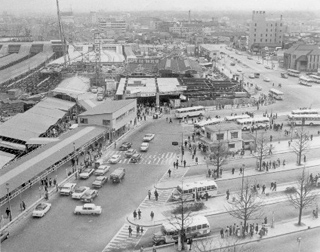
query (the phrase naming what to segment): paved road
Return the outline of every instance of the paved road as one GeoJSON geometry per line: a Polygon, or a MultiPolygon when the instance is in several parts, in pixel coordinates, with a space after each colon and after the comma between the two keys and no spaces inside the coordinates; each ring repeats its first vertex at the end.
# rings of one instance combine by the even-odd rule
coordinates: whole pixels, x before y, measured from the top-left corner
{"type": "MultiPolygon", "coordinates": [[[[109,183],[99,190],[99,196],[95,199],[94,203],[102,206],[103,210],[102,215],[98,217],[84,216],[74,216],[72,213],[76,205],[81,205],[81,203],[68,197],[60,197],[58,195],[49,200],[52,204],[52,208],[48,214],[42,219],[36,219],[28,218],[10,231],[10,239],[3,244],[2,251],[8,252],[15,251],[41,251],[45,252],[66,251],[84,251],[93,252],[97,251],[101,252],[111,239],[125,223],[125,216],[138,207],[141,202],[145,199],[147,191],[165,174],[168,168],[165,162],[173,162],[175,156],[171,153],[176,153],[176,147],[171,145],[171,141],[177,141],[181,139],[181,128],[176,126],[176,124],[168,124],[163,120],[157,123],[145,125],[127,139],[126,140],[134,142],[133,147],[138,149],[145,133],[153,132],[156,133],[156,137],[150,144],[150,149],[145,155],[151,159],[149,155],[157,155],[162,161],[155,164],[128,164],[126,161],[119,164],[113,165],[111,171],[120,166],[125,167],[127,172],[125,180],[120,184],[114,185],[109,183]]],[[[92,177],[87,180],[78,181],[79,185],[90,185],[95,177],[92,177]]],[[[111,155],[111,152],[106,155],[111,155]]]]}

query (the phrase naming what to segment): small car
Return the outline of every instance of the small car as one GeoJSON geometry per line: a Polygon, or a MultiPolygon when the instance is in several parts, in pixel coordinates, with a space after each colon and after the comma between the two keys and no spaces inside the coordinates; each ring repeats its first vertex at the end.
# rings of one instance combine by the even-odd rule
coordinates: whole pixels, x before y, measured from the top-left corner
{"type": "Polygon", "coordinates": [[[263,90],[262,89],[259,85],[256,85],[255,89],[259,91],[263,90]]]}
{"type": "Polygon", "coordinates": [[[255,78],[254,74],[250,74],[249,77],[250,79],[254,79],[255,78]]]}
{"type": "Polygon", "coordinates": [[[149,142],[153,140],[155,136],[155,134],[154,134],[148,133],[150,134],[146,134],[143,138],[144,143],[145,142],[149,142]]]}
{"type": "Polygon", "coordinates": [[[120,161],[121,155],[116,155],[118,154],[111,156],[110,160],[109,158],[109,163],[114,164],[118,163],[120,161]]]}
{"type": "Polygon", "coordinates": [[[270,78],[266,77],[265,76],[263,80],[266,82],[270,82],[270,78]]]}
{"type": "Polygon", "coordinates": [[[92,187],[97,188],[101,188],[105,182],[106,183],[108,181],[108,177],[104,176],[99,176],[93,181],[92,186],[92,187]]]}
{"type": "Polygon", "coordinates": [[[81,197],[80,200],[83,202],[91,202],[95,199],[94,198],[98,196],[98,191],[93,189],[91,189],[87,190],[81,197]]]}
{"type": "Polygon", "coordinates": [[[1,244],[4,240],[8,239],[9,235],[9,231],[5,230],[4,230],[2,231],[1,231],[0,236],[0,240],[1,244]]]}
{"type": "Polygon", "coordinates": [[[80,199],[83,194],[88,190],[91,188],[84,186],[79,186],[78,188],[77,186],[72,194],[72,198],[75,199],[80,199]]]}
{"type": "Polygon", "coordinates": [[[263,66],[267,69],[271,69],[271,67],[267,65],[263,66]]]}
{"type": "Polygon", "coordinates": [[[231,66],[235,66],[235,63],[233,62],[230,63],[231,66]]]}
{"type": "Polygon", "coordinates": [[[32,214],[33,217],[39,217],[39,218],[44,216],[50,209],[51,207],[51,203],[42,202],[40,203],[39,203],[33,211],[32,214]]]}
{"type": "Polygon", "coordinates": [[[92,168],[87,167],[89,168],[85,168],[79,175],[80,178],[84,179],[88,179],[90,176],[94,171],[94,169],[92,168]]]}
{"type": "Polygon", "coordinates": [[[65,183],[64,185],[60,186],[60,195],[70,195],[74,192],[76,185],[76,183],[65,183]]]}
{"type": "Polygon", "coordinates": [[[92,94],[93,93],[97,93],[98,91],[97,87],[96,86],[92,86],[91,89],[92,94]]]}
{"type": "Polygon", "coordinates": [[[114,183],[120,183],[121,181],[125,176],[125,169],[120,167],[121,168],[116,168],[118,169],[114,170],[110,176],[110,180],[114,183]]]}
{"type": "Polygon", "coordinates": [[[134,149],[130,149],[125,152],[125,157],[130,158],[136,153],[136,150],[134,149]]]}
{"type": "Polygon", "coordinates": [[[142,152],[146,152],[149,148],[149,143],[145,142],[143,142],[140,147],[140,151],[142,152]]]}
{"type": "Polygon", "coordinates": [[[242,72],[242,70],[241,69],[237,69],[238,72],[242,72]]]}
{"type": "Polygon", "coordinates": [[[94,175],[97,175],[98,176],[106,174],[109,170],[110,168],[110,166],[106,165],[101,165],[94,171],[94,175]]]}
{"type": "Polygon", "coordinates": [[[251,56],[247,56],[247,59],[252,60],[253,58],[251,56]]]}
{"type": "Polygon", "coordinates": [[[102,210],[101,206],[97,206],[94,204],[88,204],[88,203],[81,206],[76,206],[75,211],[74,209],[74,214],[78,214],[79,215],[84,214],[97,215],[101,214],[102,210]]]}
{"type": "Polygon", "coordinates": [[[125,142],[123,143],[122,144],[119,149],[119,150],[124,151],[125,151],[131,148],[132,144],[133,143],[125,142]]]}
{"type": "Polygon", "coordinates": [[[158,112],[157,112],[153,115],[153,119],[158,119],[162,117],[162,113],[158,112]]]}
{"type": "Polygon", "coordinates": [[[141,154],[135,154],[131,157],[130,161],[131,163],[135,163],[139,162],[140,159],[141,161],[141,154]]]}
{"type": "Polygon", "coordinates": [[[261,64],[261,62],[259,61],[255,62],[258,64],[261,64]]]}

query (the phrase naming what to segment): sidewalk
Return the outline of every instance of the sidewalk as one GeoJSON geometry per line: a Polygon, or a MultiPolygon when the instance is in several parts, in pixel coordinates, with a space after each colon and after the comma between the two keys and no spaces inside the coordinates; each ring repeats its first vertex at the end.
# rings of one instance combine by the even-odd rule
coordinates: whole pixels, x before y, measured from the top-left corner
{"type": "MultiPolygon", "coordinates": [[[[291,219],[286,221],[274,222],[274,228],[272,228],[270,223],[267,224],[268,228],[268,234],[260,238],[260,236],[256,234],[253,235],[253,237],[248,236],[244,238],[239,238],[232,236],[229,238],[221,239],[218,234],[207,237],[193,239],[193,244],[192,251],[212,251],[213,249],[226,248],[235,242],[238,246],[240,244],[244,245],[252,242],[256,242],[260,240],[270,239],[276,237],[283,236],[289,234],[303,232],[307,231],[309,229],[320,228],[320,218],[314,219],[309,215],[307,216],[302,216],[302,221],[303,225],[299,226],[296,223],[298,222],[298,218],[291,219]],[[206,239],[210,239],[210,242],[205,242],[206,239]],[[213,239],[216,242],[212,242],[213,239]],[[200,250],[197,248],[203,248],[200,250]]],[[[178,251],[178,246],[175,244],[167,244],[169,245],[160,246],[156,247],[157,252],[169,252],[178,251]]],[[[144,251],[152,251],[152,248],[145,248],[144,251]]]]}

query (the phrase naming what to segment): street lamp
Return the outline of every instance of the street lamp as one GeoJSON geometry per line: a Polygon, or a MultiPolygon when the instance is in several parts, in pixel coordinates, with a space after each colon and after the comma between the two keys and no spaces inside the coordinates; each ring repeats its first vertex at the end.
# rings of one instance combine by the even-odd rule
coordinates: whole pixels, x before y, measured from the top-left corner
{"type": "Polygon", "coordinates": [[[301,250],[301,242],[302,238],[300,237],[297,238],[298,245],[299,243],[298,248],[298,252],[302,251],[301,250]]]}
{"type": "Polygon", "coordinates": [[[12,221],[12,217],[11,208],[10,200],[9,187],[9,183],[6,183],[7,194],[8,198],[8,203],[10,212],[9,217],[10,221],[12,221]]]}

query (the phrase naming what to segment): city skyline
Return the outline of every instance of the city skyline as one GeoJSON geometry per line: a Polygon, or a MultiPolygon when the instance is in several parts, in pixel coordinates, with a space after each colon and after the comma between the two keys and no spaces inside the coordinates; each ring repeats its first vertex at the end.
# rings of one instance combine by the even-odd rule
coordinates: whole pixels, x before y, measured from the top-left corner
{"type": "MultiPolygon", "coordinates": [[[[219,10],[223,11],[234,10],[247,11],[258,10],[273,11],[271,10],[286,11],[297,11],[301,10],[312,11],[316,11],[320,9],[320,3],[316,0],[295,1],[285,0],[280,1],[274,0],[259,1],[243,0],[236,1],[232,0],[226,0],[222,2],[213,2],[209,0],[202,0],[198,1],[184,0],[185,1],[177,0],[173,1],[167,0],[154,0],[150,1],[146,0],[136,0],[133,5],[131,0],[120,0],[122,1],[110,0],[107,2],[103,0],[79,0],[60,0],[59,2],[61,11],[66,11],[73,10],[74,12],[95,11],[101,10],[110,11],[150,11],[154,10],[163,11],[184,11],[188,10],[201,11],[215,11],[219,10]]],[[[29,12],[33,12],[51,13],[56,11],[56,0],[33,0],[29,1],[25,0],[19,0],[5,1],[1,0],[2,10],[8,12],[26,14],[29,12]]]]}

